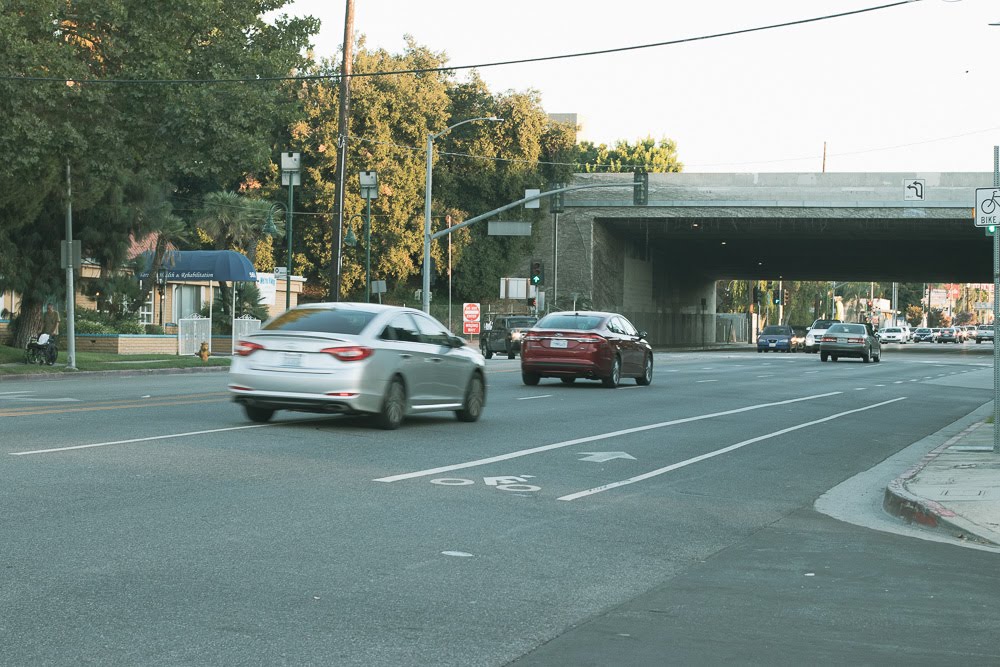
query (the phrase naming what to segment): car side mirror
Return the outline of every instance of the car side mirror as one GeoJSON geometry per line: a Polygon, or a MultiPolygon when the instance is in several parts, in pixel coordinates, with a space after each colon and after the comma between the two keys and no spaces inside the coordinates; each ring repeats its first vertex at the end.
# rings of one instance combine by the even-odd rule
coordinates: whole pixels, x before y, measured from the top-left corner
{"type": "Polygon", "coordinates": [[[462,338],[458,336],[453,335],[449,337],[448,342],[449,346],[453,348],[460,348],[465,347],[466,341],[462,338]]]}
{"type": "Polygon", "coordinates": [[[644,330],[640,330],[639,332],[638,330],[638,336],[640,340],[645,339],[648,337],[648,333],[644,330]]]}

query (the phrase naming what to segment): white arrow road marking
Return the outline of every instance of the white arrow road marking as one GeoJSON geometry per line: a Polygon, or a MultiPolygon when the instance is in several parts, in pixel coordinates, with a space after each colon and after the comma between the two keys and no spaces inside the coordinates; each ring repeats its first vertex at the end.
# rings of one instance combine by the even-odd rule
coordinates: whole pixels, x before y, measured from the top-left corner
{"type": "Polygon", "coordinates": [[[579,459],[581,461],[604,462],[615,459],[627,459],[636,460],[636,458],[624,452],[620,451],[618,452],[578,452],[578,454],[585,454],[590,455],[579,459]]]}
{"type": "Polygon", "coordinates": [[[700,415],[594,435],[532,448],[472,461],[413,472],[378,478],[373,481],[390,483],[427,476],[504,461],[533,454],[595,441],[682,424],[763,409],[834,396],[843,393],[839,391],[767,403],[757,404],[735,409],[700,415]]]}
{"type": "Polygon", "coordinates": [[[655,470],[631,478],[560,497],[557,500],[570,501],[641,481],[718,456],[731,452],[754,443],[769,439],[795,431],[846,416],[884,406],[898,401],[905,400],[906,397],[900,397],[872,405],[839,413],[753,438],[655,470]]]}

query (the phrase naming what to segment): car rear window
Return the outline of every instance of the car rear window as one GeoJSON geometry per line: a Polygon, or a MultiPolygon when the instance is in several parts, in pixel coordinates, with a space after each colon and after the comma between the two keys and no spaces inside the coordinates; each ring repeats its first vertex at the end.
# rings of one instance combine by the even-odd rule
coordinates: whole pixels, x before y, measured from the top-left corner
{"type": "Polygon", "coordinates": [[[931,330],[927,328],[919,328],[914,331],[917,333],[925,334],[931,332],[931,330]]]}
{"type": "Polygon", "coordinates": [[[814,322],[811,328],[814,329],[826,329],[836,322],[832,320],[818,319],[814,321],[814,322]]]}
{"type": "Polygon", "coordinates": [[[765,327],[762,332],[763,335],[773,335],[790,334],[791,332],[788,327],[775,325],[765,327]]]}
{"type": "Polygon", "coordinates": [[[553,314],[544,317],[534,325],[536,328],[549,329],[561,329],[582,330],[598,328],[603,318],[599,316],[590,315],[568,314],[553,314]]]}
{"type": "Polygon", "coordinates": [[[883,331],[886,333],[901,333],[901,329],[897,328],[887,328],[883,331]]]}
{"type": "Polygon", "coordinates": [[[827,332],[831,334],[839,333],[862,334],[866,334],[866,328],[864,325],[842,324],[835,324],[830,326],[827,332]]]}
{"type": "Polygon", "coordinates": [[[361,310],[332,308],[328,309],[305,308],[290,310],[280,315],[261,328],[265,330],[296,331],[307,331],[342,334],[359,334],[374,317],[377,313],[361,310]]]}
{"type": "Polygon", "coordinates": [[[537,320],[534,318],[512,318],[507,320],[507,328],[524,328],[533,326],[537,320]]]}

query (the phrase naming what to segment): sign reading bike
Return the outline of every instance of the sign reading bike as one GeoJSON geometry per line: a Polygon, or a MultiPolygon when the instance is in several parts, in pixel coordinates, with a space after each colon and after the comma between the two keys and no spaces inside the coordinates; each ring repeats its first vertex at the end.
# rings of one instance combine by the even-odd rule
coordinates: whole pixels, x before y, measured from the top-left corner
{"type": "Polygon", "coordinates": [[[976,188],[976,204],[975,227],[988,227],[1000,225],[1000,188],[996,187],[990,188],[976,188]]]}

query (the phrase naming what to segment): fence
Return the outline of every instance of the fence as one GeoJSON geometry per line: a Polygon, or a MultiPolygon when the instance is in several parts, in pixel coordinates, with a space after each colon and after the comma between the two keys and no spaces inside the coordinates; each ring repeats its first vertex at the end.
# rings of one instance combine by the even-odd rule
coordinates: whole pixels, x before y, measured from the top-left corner
{"type": "Polygon", "coordinates": [[[261,320],[255,318],[251,315],[245,315],[234,319],[232,323],[232,349],[231,353],[235,354],[236,345],[241,338],[260,329],[261,325],[261,320]]]}
{"type": "Polygon", "coordinates": [[[194,315],[178,320],[178,356],[195,355],[199,350],[202,342],[209,342],[211,337],[211,319],[202,317],[198,315],[194,315]]]}
{"type": "Polygon", "coordinates": [[[735,343],[737,342],[746,343],[750,342],[749,323],[748,315],[744,313],[738,313],[734,314],[716,314],[716,342],[721,343],[735,343]]]}

